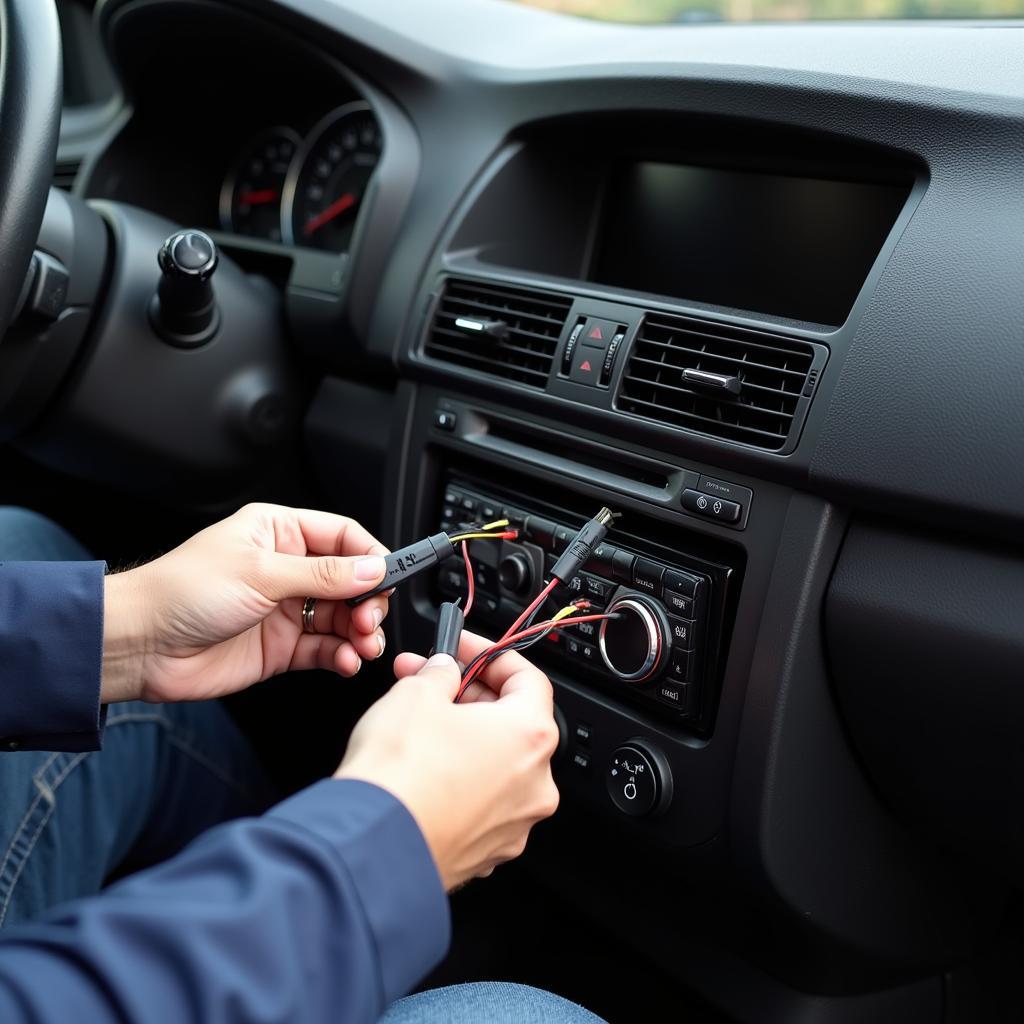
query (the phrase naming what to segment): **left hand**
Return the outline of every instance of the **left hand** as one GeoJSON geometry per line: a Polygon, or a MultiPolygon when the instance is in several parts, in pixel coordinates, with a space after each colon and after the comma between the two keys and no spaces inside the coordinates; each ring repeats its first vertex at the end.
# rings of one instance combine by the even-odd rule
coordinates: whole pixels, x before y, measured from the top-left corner
{"type": "Polygon", "coordinates": [[[320,668],[348,677],[359,671],[363,659],[377,659],[384,651],[384,636],[380,626],[389,606],[385,594],[351,608],[344,600],[374,588],[384,578],[386,549],[355,521],[330,513],[254,503],[201,532],[167,554],[146,565],[106,577],[102,702],[141,699],[153,702],[208,699],[231,693],[284,671],[320,668]],[[303,632],[302,610],[305,597],[317,598],[313,633],[303,632]]]}

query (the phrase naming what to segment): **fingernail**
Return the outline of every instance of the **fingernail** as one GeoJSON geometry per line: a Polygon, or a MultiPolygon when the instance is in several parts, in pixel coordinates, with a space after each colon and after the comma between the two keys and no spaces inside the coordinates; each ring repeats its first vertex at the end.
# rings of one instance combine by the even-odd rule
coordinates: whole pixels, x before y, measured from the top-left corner
{"type": "Polygon", "coordinates": [[[379,648],[378,657],[382,656],[385,650],[386,645],[386,641],[383,632],[378,633],[378,638],[379,648]]]}
{"type": "Polygon", "coordinates": [[[374,628],[379,627],[384,617],[384,610],[378,607],[373,610],[374,628]]]}
{"type": "Polygon", "coordinates": [[[355,563],[353,571],[355,579],[359,581],[371,581],[376,580],[383,576],[386,568],[385,559],[380,556],[368,556],[358,559],[355,563]]]}
{"type": "Polygon", "coordinates": [[[450,655],[442,653],[432,655],[425,664],[424,667],[456,667],[456,662],[450,655]]]}

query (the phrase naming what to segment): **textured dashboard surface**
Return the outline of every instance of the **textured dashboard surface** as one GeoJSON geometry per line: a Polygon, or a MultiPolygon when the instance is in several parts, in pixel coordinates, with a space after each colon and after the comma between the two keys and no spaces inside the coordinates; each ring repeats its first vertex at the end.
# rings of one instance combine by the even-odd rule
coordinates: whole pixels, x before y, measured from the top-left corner
{"type": "Polygon", "coordinates": [[[303,0],[305,12],[339,29],[339,53],[399,97],[424,139],[424,170],[382,289],[377,338],[406,337],[402,311],[416,305],[411,289],[448,214],[495,148],[515,128],[540,118],[594,111],[638,109],[745,117],[856,138],[912,156],[921,166],[928,187],[864,304],[855,312],[848,351],[833,361],[795,458],[811,488],[857,505],[934,516],[969,528],[1006,527],[1024,510],[1024,403],[1020,399],[1024,382],[1024,189],[1024,34],[1014,25],[964,23],[636,28],[589,23],[490,0],[437,0],[426,6],[391,0],[303,0]]]}

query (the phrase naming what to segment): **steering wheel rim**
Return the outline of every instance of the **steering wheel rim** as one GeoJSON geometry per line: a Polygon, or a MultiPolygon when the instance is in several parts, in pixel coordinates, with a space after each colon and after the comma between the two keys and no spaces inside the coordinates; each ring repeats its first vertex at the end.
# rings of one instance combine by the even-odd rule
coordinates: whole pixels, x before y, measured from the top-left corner
{"type": "Polygon", "coordinates": [[[54,0],[0,0],[0,198],[0,338],[9,324],[32,257],[44,213],[56,159],[62,103],[62,68],[60,28],[54,0]]]}

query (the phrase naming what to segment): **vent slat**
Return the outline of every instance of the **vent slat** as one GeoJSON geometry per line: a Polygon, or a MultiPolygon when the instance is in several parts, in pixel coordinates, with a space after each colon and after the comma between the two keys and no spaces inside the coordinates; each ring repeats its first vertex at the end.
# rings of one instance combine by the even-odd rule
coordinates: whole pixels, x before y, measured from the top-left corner
{"type": "MultiPolygon", "coordinates": [[[[432,353],[436,351],[447,355],[449,361],[465,365],[481,366],[488,372],[497,372],[494,363],[486,358],[463,350],[441,345],[432,346],[432,353]]],[[[523,366],[516,366],[506,363],[508,372],[502,375],[518,379],[519,374],[546,379],[548,375],[546,372],[523,366]]]]}
{"type": "MultiPolygon", "coordinates": [[[[717,398],[709,396],[707,392],[697,392],[692,389],[666,383],[637,378],[637,383],[653,389],[655,393],[663,391],[680,395],[680,400],[684,405],[686,398],[692,399],[698,402],[710,402],[730,410],[746,410],[753,414],[772,416],[790,420],[794,417],[792,411],[773,409],[763,404],[756,404],[749,401],[745,402],[741,399],[726,403],[717,398]]],[[[666,403],[659,403],[670,409],[676,406],[666,403]]],[[[794,400],[798,396],[786,396],[794,400]]]]}
{"type": "Polygon", "coordinates": [[[543,389],[550,374],[556,349],[572,304],[571,298],[521,288],[463,279],[450,279],[446,283],[424,345],[424,355],[543,389]],[[499,338],[483,333],[473,334],[454,328],[454,320],[461,316],[474,316],[503,322],[506,326],[504,335],[499,338]]]}
{"type": "MultiPolygon", "coordinates": [[[[511,327],[510,333],[523,338],[532,339],[550,346],[553,351],[557,344],[558,334],[552,336],[525,329],[520,326],[511,327]]],[[[461,314],[452,314],[445,312],[440,312],[437,318],[439,322],[443,318],[449,320],[454,324],[456,317],[461,314]]],[[[453,328],[444,328],[438,327],[439,330],[446,330],[463,337],[472,337],[474,336],[453,328]]]]}
{"type": "Polygon", "coordinates": [[[633,414],[715,437],[770,450],[784,448],[798,413],[802,414],[801,395],[815,358],[814,346],[798,340],[729,325],[663,314],[648,314],[640,326],[617,396],[617,408],[633,414]],[[686,367],[737,376],[742,380],[740,394],[720,394],[694,386],[682,378],[686,367]]]}
{"type": "Polygon", "coordinates": [[[501,316],[511,315],[518,319],[525,319],[536,320],[550,325],[560,331],[564,324],[564,320],[515,308],[511,306],[446,296],[442,306],[449,304],[461,307],[458,311],[444,311],[451,316],[462,315],[467,309],[483,311],[501,316]]]}
{"type": "MultiPolygon", "coordinates": [[[[729,436],[729,430],[740,434],[763,438],[775,445],[779,438],[778,434],[756,428],[738,424],[728,423],[720,423],[703,417],[695,416],[673,409],[669,409],[662,405],[635,399],[636,404],[648,406],[659,413],[652,418],[663,419],[670,417],[676,417],[681,420],[692,421],[699,423],[714,423],[716,427],[721,427],[723,431],[723,436],[729,436]]],[[[703,426],[692,426],[689,422],[681,424],[705,432],[710,432],[703,426]]]]}
{"type": "Polygon", "coordinates": [[[642,345],[653,345],[666,352],[678,353],[682,361],[677,365],[684,366],[694,366],[693,360],[707,358],[721,361],[737,367],[747,367],[772,373],[784,374],[803,381],[806,377],[807,370],[794,370],[756,362],[715,352],[659,342],[648,338],[638,338],[637,349],[642,345]]]}
{"type": "MultiPolygon", "coordinates": [[[[468,283],[453,280],[449,282],[445,298],[457,299],[460,291],[464,293],[468,291],[471,297],[478,296],[492,296],[500,298],[507,298],[508,291],[476,282],[468,283]]],[[[537,292],[516,292],[521,295],[528,295],[529,301],[536,305],[543,305],[560,312],[570,306],[571,302],[561,296],[551,296],[537,292]]]]}
{"type": "MultiPolygon", "coordinates": [[[[740,369],[738,374],[743,381],[744,390],[753,389],[780,396],[797,398],[803,382],[803,377],[792,383],[792,388],[780,387],[773,387],[759,383],[755,383],[745,371],[745,367],[740,369]]],[[[681,377],[683,369],[688,365],[692,368],[708,369],[706,367],[696,367],[693,362],[676,364],[647,358],[634,354],[631,361],[635,365],[649,367],[654,371],[660,372],[666,370],[677,374],[681,377]]],[[[784,379],[781,384],[785,385],[788,382],[784,379]]]]}
{"type": "MultiPolygon", "coordinates": [[[[536,358],[543,362],[550,353],[513,344],[506,340],[491,342],[495,347],[510,353],[517,353],[527,357],[536,358]]],[[[436,327],[433,334],[462,341],[468,336],[462,332],[441,327],[436,327]]]]}

